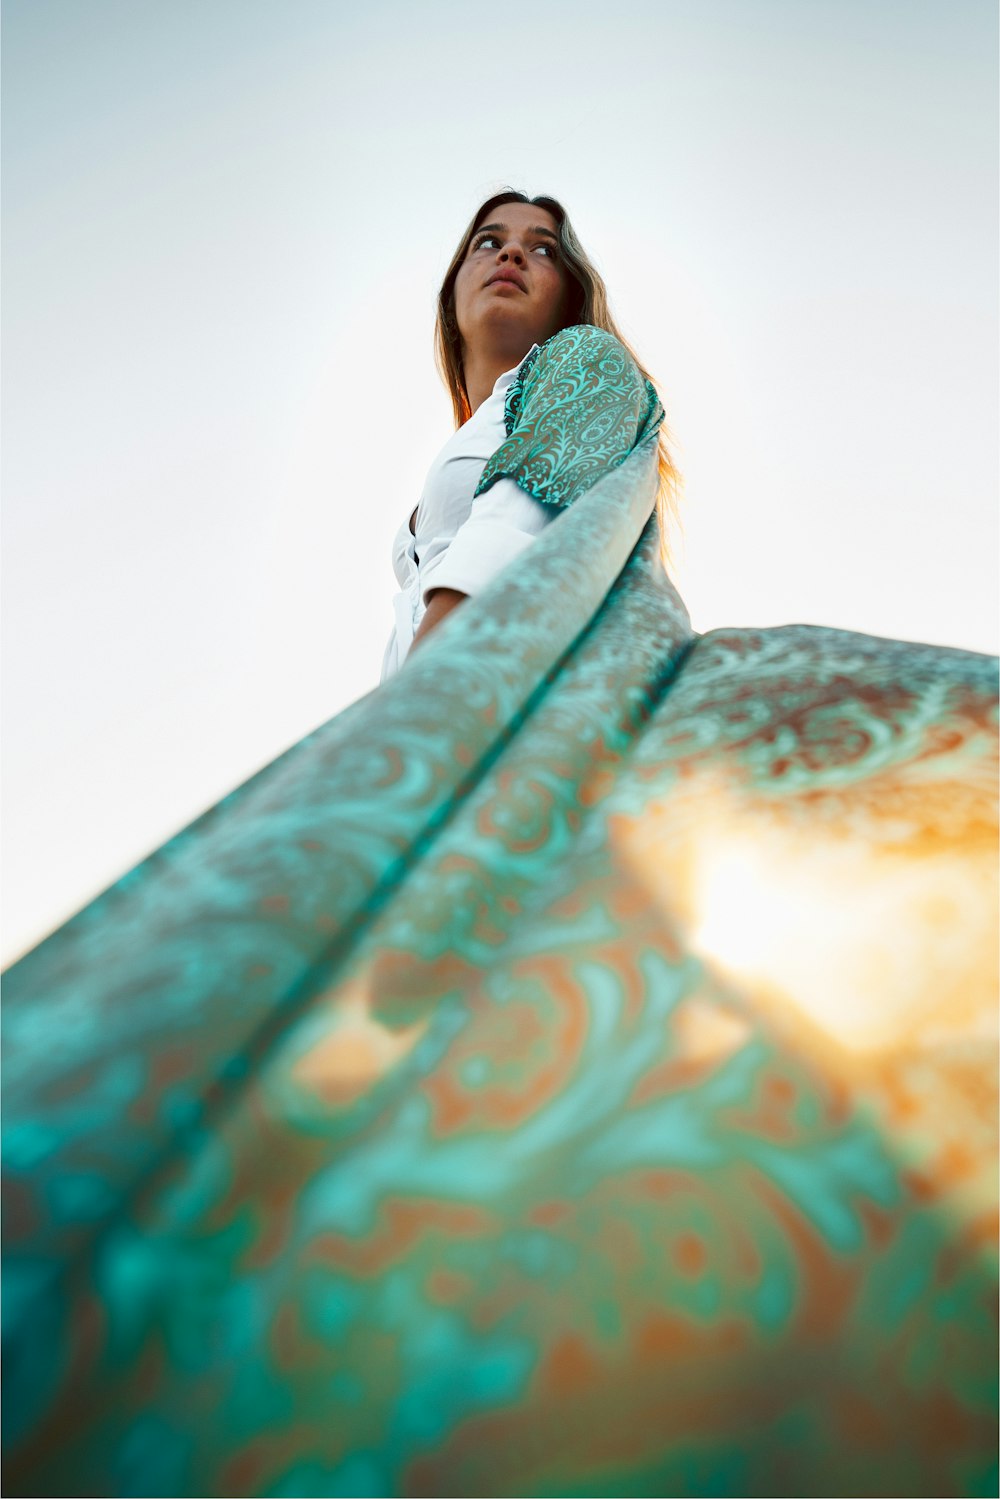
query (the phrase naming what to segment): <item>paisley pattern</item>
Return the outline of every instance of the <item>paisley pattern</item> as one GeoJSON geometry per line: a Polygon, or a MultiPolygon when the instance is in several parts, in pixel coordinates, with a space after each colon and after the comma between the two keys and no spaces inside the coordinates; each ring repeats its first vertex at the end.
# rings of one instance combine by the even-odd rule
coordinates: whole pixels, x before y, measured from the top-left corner
{"type": "Polygon", "coordinates": [[[630,354],[610,332],[582,323],[559,331],[527,356],[507,392],[504,415],[507,438],[487,462],[475,492],[478,496],[500,477],[513,478],[525,491],[546,504],[567,506],[611,469],[623,463],[635,446],[654,441],[665,414],[654,386],[642,376],[630,354]]]}
{"type": "Polygon", "coordinates": [[[488,589],[454,613],[396,677],[288,751],[139,866],[6,973],[4,990],[5,1482],[8,1493],[160,1495],[995,1494],[997,661],[972,653],[811,626],[695,632],[657,557],[655,445],[640,440],[488,589]]]}

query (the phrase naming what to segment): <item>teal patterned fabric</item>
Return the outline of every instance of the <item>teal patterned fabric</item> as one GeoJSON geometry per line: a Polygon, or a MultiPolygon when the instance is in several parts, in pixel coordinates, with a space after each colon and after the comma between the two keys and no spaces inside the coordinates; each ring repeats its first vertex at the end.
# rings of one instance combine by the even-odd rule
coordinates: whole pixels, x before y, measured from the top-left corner
{"type": "Polygon", "coordinates": [[[507,438],[487,462],[475,492],[478,496],[500,477],[511,478],[538,501],[562,507],[569,505],[600,478],[625,461],[635,447],[654,440],[665,415],[654,386],[642,376],[630,354],[611,333],[590,325],[574,325],[557,333],[527,356],[507,392],[504,415],[507,438]]]}
{"type": "Polygon", "coordinates": [[[996,659],[809,625],[696,632],[657,557],[655,445],[635,449],[582,492],[509,573],[451,615],[397,676],[304,739],[143,862],[5,974],[3,1012],[5,1490],[14,1495],[982,1495],[996,1492],[996,659]]]}

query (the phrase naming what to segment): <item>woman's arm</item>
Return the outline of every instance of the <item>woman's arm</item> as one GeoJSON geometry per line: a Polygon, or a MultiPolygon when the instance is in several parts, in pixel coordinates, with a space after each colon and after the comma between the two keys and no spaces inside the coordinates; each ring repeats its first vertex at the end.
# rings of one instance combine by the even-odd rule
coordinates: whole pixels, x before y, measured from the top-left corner
{"type": "Polygon", "coordinates": [[[457,606],[465,600],[466,594],[453,589],[443,587],[433,590],[429,595],[425,611],[419,627],[415,634],[410,648],[410,652],[457,606]]]}

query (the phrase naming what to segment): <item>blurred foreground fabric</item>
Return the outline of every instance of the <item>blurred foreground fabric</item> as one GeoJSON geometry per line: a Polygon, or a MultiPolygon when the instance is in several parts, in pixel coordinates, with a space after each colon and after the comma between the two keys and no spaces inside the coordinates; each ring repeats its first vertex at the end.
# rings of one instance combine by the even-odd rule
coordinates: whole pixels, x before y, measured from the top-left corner
{"type": "Polygon", "coordinates": [[[394,679],[303,740],[177,836],[7,971],[3,1007],[5,1493],[53,1495],[913,1495],[996,1494],[997,660],[972,653],[805,625],[695,633],[655,554],[653,463],[640,452],[578,500],[486,594],[462,606],[394,679]]]}

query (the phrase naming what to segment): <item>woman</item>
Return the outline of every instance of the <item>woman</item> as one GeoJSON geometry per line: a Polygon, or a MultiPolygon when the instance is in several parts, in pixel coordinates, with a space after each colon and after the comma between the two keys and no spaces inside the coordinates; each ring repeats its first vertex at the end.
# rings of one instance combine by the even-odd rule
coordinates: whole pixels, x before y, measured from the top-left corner
{"type": "Polygon", "coordinates": [[[383,660],[382,681],[397,672],[409,652],[467,596],[481,590],[581,493],[644,442],[659,442],[661,538],[676,476],[662,433],[664,413],[654,386],[613,324],[602,279],[586,256],[560,203],[508,190],[489,198],[474,216],[447,271],[438,299],[436,346],[439,367],[452,399],[457,429],[431,466],[419,504],[402,524],[393,547],[393,567],[401,589],[394,599],[395,624],[383,660]]]}
{"type": "MultiPolygon", "coordinates": [[[[694,632],[646,530],[628,562],[614,511],[590,504],[558,553],[601,582],[584,628],[505,674],[449,652],[452,674],[366,697],[301,740],[138,866],[4,974],[5,1474],[9,1494],[334,1495],[995,1494],[995,846],[995,659],[810,625],[694,632]]],[[[429,600],[418,634],[529,542],[536,529],[660,428],[655,394],[591,301],[574,311],[582,260],[549,263],[547,246],[574,244],[563,216],[513,195],[485,206],[442,294],[441,347],[461,429],[448,447],[460,511],[424,523],[435,471],[417,516],[413,565],[429,600]],[[508,376],[496,433],[476,430],[508,376]]],[[[535,598],[543,627],[565,604],[550,590],[535,598]]]]}

